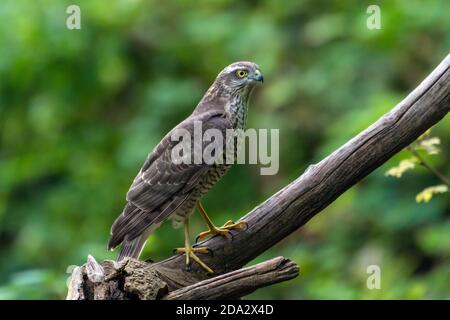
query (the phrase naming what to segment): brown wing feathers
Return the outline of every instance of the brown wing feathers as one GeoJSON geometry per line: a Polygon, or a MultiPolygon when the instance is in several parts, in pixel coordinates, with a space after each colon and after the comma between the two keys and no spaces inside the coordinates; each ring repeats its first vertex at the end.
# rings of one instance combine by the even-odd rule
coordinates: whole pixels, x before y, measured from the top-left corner
{"type": "MultiPolygon", "coordinates": [[[[142,234],[151,225],[162,222],[176,210],[189,195],[192,190],[210,169],[210,165],[202,164],[176,164],[171,161],[171,150],[177,142],[172,142],[169,133],[150,154],[127,194],[127,204],[122,213],[116,220],[111,229],[111,237],[107,248],[112,249],[125,240],[131,240],[142,234]]],[[[227,121],[221,113],[214,112],[201,116],[198,120],[203,122],[205,127],[217,127],[215,123],[227,121]]],[[[192,122],[185,121],[178,126],[192,130],[192,122]]]]}

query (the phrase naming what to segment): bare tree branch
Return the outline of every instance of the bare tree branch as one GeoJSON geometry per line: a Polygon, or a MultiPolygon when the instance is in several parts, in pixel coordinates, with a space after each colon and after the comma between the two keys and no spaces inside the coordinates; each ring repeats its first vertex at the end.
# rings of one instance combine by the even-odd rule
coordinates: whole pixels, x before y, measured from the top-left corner
{"type": "MultiPolygon", "coordinates": [[[[347,190],[365,177],[399,151],[407,146],[446,115],[450,109],[450,55],[448,55],[424,81],[401,102],[377,121],[319,163],[308,168],[304,174],[254,209],[243,218],[249,223],[247,231],[233,232],[233,240],[215,237],[200,244],[213,250],[214,257],[202,256],[202,260],[218,274],[223,274],[240,268],[303,225],[347,190]]],[[[192,285],[209,277],[201,268],[193,263],[191,272],[184,271],[184,256],[175,256],[161,262],[151,264],[152,269],[160,276],[157,280],[165,283],[169,292],[192,285]]]]}
{"type": "Polygon", "coordinates": [[[241,269],[224,274],[211,279],[204,280],[189,286],[173,291],[163,298],[169,300],[201,300],[208,299],[212,300],[231,299],[239,298],[248,294],[259,288],[291,279],[297,276],[299,271],[297,264],[283,257],[278,257],[273,259],[263,262],[253,266],[241,269]]]}

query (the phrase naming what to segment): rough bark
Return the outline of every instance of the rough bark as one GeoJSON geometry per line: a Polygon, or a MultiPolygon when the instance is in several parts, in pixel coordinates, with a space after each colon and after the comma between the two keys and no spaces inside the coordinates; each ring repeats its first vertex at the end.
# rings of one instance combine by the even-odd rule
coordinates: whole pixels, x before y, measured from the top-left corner
{"type": "Polygon", "coordinates": [[[160,274],[153,264],[130,259],[118,264],[113,261],[104,261],[99,265],[92,256],[88,256],[88,260],[85,265],[76,269],[72,274],[71,284],[67,299],[80,300],[125,300],[138,299],[143,300],[154,299],[175,300],[194,300],[211,299],[215,300],[226,299],[237,299],[254,291],[259,288],[291,279],[297,276],[299,272],[297,264],[283,257],[277,257],[250,267],[244,268],[198,282],[194,284],[168,293],[168,286],[164,280],[164,275],[160,274]]]}
{"type": "Polygon", "coordinates": [[[239,298],[252,292],[259,288],[291,279],[297,276],[299,271],[297,265],[288,259],[282,257],[278,257],[256,265],[233,271],[216,277],[211,279],[204,280],[189,286],[173,291],[163,298],[169,300],[195,300],[212,299],[214,300],[239,298]]]}
{"type": "MultiPolygon", "coordinates": [[[[248,230],[234,233],[232,240],[219,237],[215,237],[199,244],[211,248],[215,256],[202,256],[203,261],[220,275],[240,268],[303,225],[347,190],[365,177],[399,151],[407,146],[446,115],[450,109],[450,55],[448,55],[422,83],[394,108],[369,127],[317,164],[309,166],[305,173],[243,217],[248,223],[248,230]]],[[[165,282],[165,291],[173,295],[175,290],[192,285],[209,277],[201,268],[193,263],[191,271],[187,272],[184,267],[184,256],[175,256],[161,262],[149,264],[158,276],[149,286],[153,286],[160,281],[165,282]]],[[[78,287],[86,284],[82,280],[78,287]]]]}

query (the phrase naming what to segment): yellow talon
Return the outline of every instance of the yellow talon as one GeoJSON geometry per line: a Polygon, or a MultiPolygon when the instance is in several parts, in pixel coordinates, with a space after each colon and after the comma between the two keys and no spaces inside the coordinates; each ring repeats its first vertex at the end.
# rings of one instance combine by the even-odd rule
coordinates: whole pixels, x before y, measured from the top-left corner
{"type": "Polygon", "coordinates": [[[190,260],[191,258],[195,261],[203,268],[209,273],[214,273],[212,269],[207,266],[195,253],[204,253],[211,254],[211,250],[209,248],[205,247],[195,247],[195,248],[191,246],[189,236],[189,228],[188,219],[186,219],[184,224],[185,228],[185,247],[181,248],[176,248],[174,251],[177,253],[186,255],[186,269],[190,271],[190,260]]]}
{"type": "Polygon", "coordinates": [[[230,230],[235,229],[243,229],[247,227],[248,223],[242,220],[236,223],[235,224],[232,220],[228,220],[222,227],[217,227],[213,224],[211,220],[207,214],[200,201],[197,202],[197,207],[201,215],[204,219],[208,227],[207,231],[202,232],[197,236],[196,241],[197,242],[206,238],[207,236],[212,235],[212,236],[217,235],[223,236],[229,238],[233,237],[230,230]]]}
{"type": "Polygon", "coordinates": [[[235,223],[231,220],[229,220],[221,227],[224,228],[229,228],[234,229],[232,228],[242,229],[246,229],[248,227],[248,223],[246,221],[242,220],[235,223]]]}
{"type": "Polygon", "coordinates": [[[190,269],[190,258],[191,258],[195,261],[209,273],[214,273],[212,269],[210,268],[199,258],[197,256],[195,253],[205,253],[209,254],[210,250],[209,249],[205,247],[195,248],[191,246],[184,248],[176,248],[176,252],[180,254],[185,254],[186,256],[186,265],[187,269],[190,269]]]}
{"type": "Polygon", "coordinates": [[[229,220],[221,227],[209,226],[208,230],[200,233],[196,238],[196,242],[200,241],[204,239],[208,236],[211,235],[213,236],[218,235],[223,236],[227,238],[231,238],[232,236],[231,232],[229,232],[233,229],[245,229],[248,225],[246,221],[240,221],[236,223],[232,222],[234,221],[229,220]]]}

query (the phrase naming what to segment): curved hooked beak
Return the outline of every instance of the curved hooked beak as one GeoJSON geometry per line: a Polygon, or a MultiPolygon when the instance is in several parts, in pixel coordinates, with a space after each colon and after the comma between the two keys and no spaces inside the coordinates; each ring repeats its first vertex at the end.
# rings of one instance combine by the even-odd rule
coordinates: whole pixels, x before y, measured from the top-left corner
{"type": "Polygon", "coordinates": [[[260,70],[256,69],[252,78],[257,81],[262,83],[264,82],[264,78],[260,70]]]}

